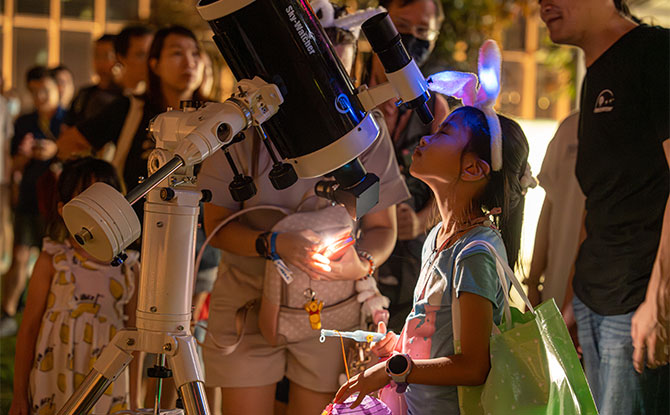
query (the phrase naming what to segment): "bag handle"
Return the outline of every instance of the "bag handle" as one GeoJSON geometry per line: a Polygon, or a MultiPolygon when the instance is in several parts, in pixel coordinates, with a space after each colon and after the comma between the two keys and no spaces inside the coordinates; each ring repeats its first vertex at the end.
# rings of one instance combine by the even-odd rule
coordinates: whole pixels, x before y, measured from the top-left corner
{"type": "Polygon", "coordinates": [[[514,272],[510,267],[507,262],[503,260],[493,245],[486,241],[482,240],[476,240],[467,244],[463,249],[461,253],[475,246],[484,246],[493,254],[496,260],[496,267],[499,279],[503,288],[505,299],[505,314],[508,322],[511,322],[510,300],[509,296],[507,280],[503,277],[506,275],[529,310],[534,314],[534,308],[524,291],[522,286],[515,276],[514,272]]]}
{"type": "MultiPolygon", "coordinates": [[[[506,275],[519,294],[530,311],[534,314],[534,309],[523,289],[521,285],[516,278],[514,273],[506,261],[502,259],[494,246],[486,241],[480,240],[476,240],[467,244],[461,251],[454,264],[452,283],[452,324],[454,340],[460,340],[461,327],[460,314],[460,306],[459,301],[456,295],[455,279],[456,265],[462,253],[475,246],[484,246],[494,255],[496,262],[496,268],[499,280],[503,289],[504,299],[504,311],[507,321],[512,324],[508,283],[504,276],[506,275]]],[[[492,326],[492,334],[498,334],[501,332],[494,323],[492,326]]]]}

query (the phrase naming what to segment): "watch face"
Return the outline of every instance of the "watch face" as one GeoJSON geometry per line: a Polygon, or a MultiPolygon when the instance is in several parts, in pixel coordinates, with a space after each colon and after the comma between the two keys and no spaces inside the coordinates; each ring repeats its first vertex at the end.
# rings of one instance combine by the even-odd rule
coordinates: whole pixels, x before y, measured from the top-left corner
{"type": "Polygon", "coordinates": [[[402,374],[407,370],[408,366],[408,362],[404,355],[394,355],[389,361],[389,369],[392,374],[402,374]]]}

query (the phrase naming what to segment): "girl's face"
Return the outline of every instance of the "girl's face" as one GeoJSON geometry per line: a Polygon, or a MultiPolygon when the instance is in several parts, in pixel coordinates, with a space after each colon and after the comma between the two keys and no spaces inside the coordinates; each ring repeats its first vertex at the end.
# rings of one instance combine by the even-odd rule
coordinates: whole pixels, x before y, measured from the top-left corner
{"type": "Polygon", "coordinates": [[[462,153],[469,140],[470,132],[463,122],[463,114],[456,112],[450,115],[435,134],[422,137],[412,156],[412,163],[410,167],[410,173],[415,177],[429,184],[433,182],[452,183],[458,180],[461,174],[462,164],[462,153]]]}
{"type": "Polygon", "coordinates": [[[162,86],[181,92],[192,92],[196,90],[202,81],[204,67],[198,46],[192,38],[176,34],[169,34],[165,39],[160,55],[158,59],[152,59],[151,67],[154,72],[161,80],[162,86]]]}

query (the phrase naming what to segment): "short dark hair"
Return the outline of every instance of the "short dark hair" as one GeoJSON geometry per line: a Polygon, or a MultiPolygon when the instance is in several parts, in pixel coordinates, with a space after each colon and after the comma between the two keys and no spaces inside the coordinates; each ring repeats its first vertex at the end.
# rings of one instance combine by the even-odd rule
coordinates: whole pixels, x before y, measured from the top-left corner
{"type": "Polygon", "coordinates": [[[124,57],[127,55],[130,44],[131,38],[137,37],[141,37],[150,35],[154,32],[147,26],[143,25],[130,25],[132,26],[127,26],[122,29],[121,32],[114,37],[114,47],[117,54],[124,57]]]}
{"type": "Polygon", "coordinates": [[[46,67],[42,65],[38,65],[31,68],[27,71],[26,76],[26,83],[37,80],[40,80],[45,78],[49,78],[55,81],[54,73],[46,67]]]}
{"type": "Polygon", "coordinates": [[[65,204],[71,200],[77,195],[86,189],[95,182],[102,182],[111,186],[122,193],[123,190],[122,183],[116,170],[111,164],[105,161],[91,157],[84,157],[66,162],[56,184],[57,191],[57,195],[51,202],[50,216],[47,227],[47,234],[53,241],[63,242],[68,236],[68,232],[62,219],[57,211],[57,206],[58,202],[65,204]]]}
{"type": "Polygon", "coordinates": [[[56,74],[63,71],[69,72],[72,76],[73,75],[72,71],[66,66],[62,64],[60,65],[59,65],[50,69],[51,72],[55,79],[56,74]]]}
{"type": "Polygon", "coordinates": [[[104,34],[97,39],[96,39],[95,43],[110,42],[115,42],[115,40],[116,36],[112,34],[104,34]]]}

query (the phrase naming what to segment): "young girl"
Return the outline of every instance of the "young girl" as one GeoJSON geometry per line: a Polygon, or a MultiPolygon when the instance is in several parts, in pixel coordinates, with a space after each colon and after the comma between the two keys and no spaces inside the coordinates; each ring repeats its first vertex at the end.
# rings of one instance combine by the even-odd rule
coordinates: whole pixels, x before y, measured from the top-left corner
{"type": "MultiPolygon", "coordinates": [[[[485,381],[490,368],[489,353],[489,338],[493,324],[500,324],[503,308],[503,294],[493,255],[485,248],[478,246],[463,252],[463,248],[471,241],[482,240],[491,243],[503,258],[513,265],[518,257],[525,191],[522,185],[530,175],[527,165],[528,143],[519,125],[506,117],[497,116],[502,137],[502,148],[492,145],[490,122],[482,109],[466,106],[453,111],[436,134],[422,138],[413,155],[412,174],[426,183],[434,193],[442,221],[432,229],[424,243],[421,274],[414,292],[414,306],[399,337],[390,332],[372,349],[379,355],[385,357],[396,351],[406,355],[396,355],[386,361],[401,390],[409,384],[405,396],[409,414],[459,414],[456,385],[479,385],[485,381]],[[454,354],[451,306],[453,288],[459,301],[461,313],[461,353],[454,354]],[[496,226],[488,219],[494,214],[496,226]],[[494,170],[501,160],[503,164],[494,170]]],[[[356,405],[368,394],[387,385],[393,379],[386,372],[387,363],[382,362],[370,368],[343,385],[336,395],[336,402],[341,402],[354,392],[360,392],[356,405]]]]}
{"type": "MultiPolygon", "coordinates": [[[[17,338],[15,361],[14,390],[10,415],[51,414],[61,408],[89,371],[96,359],[118,330],[129,324],[133,325],[135,305],[134,287],[138,268],[138,252],[128,252],[129,258],[123,266],[115,267],[95,260],[76,244],[68,233],[61,218],[63,205],[95,182],[104,182],[120,190],[120,182],[114,167],[106,162],[88,157],[66,163],[58,181],[58,214],[50,226],[49,235],[44,241],[42,251],[35,265],[28,289],[27,304],[17,338]]],[[[96,414],[110,413],[129,407],[129,380],[126,372],[102,395],[92,412],[96,414]]]]}

